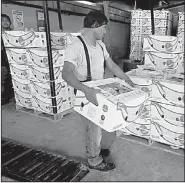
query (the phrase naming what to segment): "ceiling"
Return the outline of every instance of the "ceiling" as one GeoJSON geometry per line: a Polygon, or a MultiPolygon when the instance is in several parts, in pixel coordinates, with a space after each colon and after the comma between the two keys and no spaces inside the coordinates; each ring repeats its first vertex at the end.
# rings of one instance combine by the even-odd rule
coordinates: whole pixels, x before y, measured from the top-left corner
{"type": "MultiPolygon", "coordinates": [[[[159,4],[160,0],[141,0],[136,0],[136,4],[137,8],[146,9],[150,9],[150,4],[149,6],[150,1],[152,2],[153,7],[159,7],[159,4]]],[[[163,6],[179,3],[184,2],[184,0],[162,0],[163,2],[162,6],[163,4],[163,6]]],[[[125,0],[119,1],[113,0],[109,2],[114,2],[125,3],[129,5],[134,6],[135,2],[135,0],[125,0]]],[[[90,0],[88,1],[96,3],[98,2],[102,2],[102,0],[90,0]]]]}

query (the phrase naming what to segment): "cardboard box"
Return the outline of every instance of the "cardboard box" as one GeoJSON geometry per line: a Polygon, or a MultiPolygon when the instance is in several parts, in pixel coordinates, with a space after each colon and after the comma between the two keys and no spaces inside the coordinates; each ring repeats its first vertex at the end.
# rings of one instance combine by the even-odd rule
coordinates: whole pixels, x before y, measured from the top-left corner
{"type": "MultiPolygon", "coordinates": [[[[53,97],[51,95],[51,89],[50,82],[45,83],[33,81],[31,79],[31,83],[30,85],[32,94],[34,94],[34,93],[42,97],[49,98],[53,97]]],[[[66,82],[55,82],[55,93],[58,98],[58,96],[60,97],[64,97],[62,98],[67,99],[69,94],[68,95],[67,84],[66,82]]]]}
{"type": "MultiPolygon", "coordinates": [[[[48,54],[47,49],[33,48],[29,49],[28,48],[27,55],[28,64],[31,65],[32,65],[36,67],[40,67],[44,68],[49,67],[48,60],[48,54]]],[[[65,50],[60,50],[52,49],[52,55],[53,67],[62,67],[64,63],[65,50]]]]}
{"type": "MultiPolygon", "coordinates": [[[[184,28],[178,28],[177,36],[182,38],[183,40],[184,38],[185,32],[184,28]]],[[[183,42],[184,44],[184,41],[183,42]]]]}
{"type": "Polygon", "coordinates": [[[70,95],[70,98],[71,96],[73,101],[75,99],[74,88],[73,88],[69,85],[67,83],[67,91],[68,95],[70,95]]]}
{"type": "Polygon", "coordinates": [[[138,67],[137,69],[129,71],[130,72],[127,72],[128,75],[135,76],[140,78],[149,79],[154,80],[152,79],[160,80],[162,79],[163,81],[164,77],[164,73],[162,73],[158,71],[157,71],[152,67],[149,65],[140,65],[136,66],[138,67]]]}
{"type": "Polygon", "coordinates": [[[156,66],[156,70],[175,69],[177,69],[178,65],[182,63],[180,62],[183,62],[183,54],[173,54],[157,52],[146,52],[145,55],[145,64],[149,64],[154,65],[155,68],[156,66]]]}
{"type": "Polygon", "coordinates": [[[141,61],[145,60],[144,59],[144,56],[140,55],[142,54],[138,55],[133,55],[133,54],[129,56],[129,59],[132,61],[136,60],[141,61]]]}
{"type": "Polygon", "coordinates": [[[144,54],[142,50],[140,49],[141,50],[135,49],[131,50],[131,51],[129,56],[130,60],[139,60],[143,61],[144,59],[144,54]]]}
{"type": "Polygon", "coordinates": [[[12,82],[14,90],[20,90],[22,92],[27,94],[31,94],[30,84],[30,80],[26,79],[21,79],[15,75],[12,75],[12,82]]]}
{"type": "Polygon", "coordinates": [[[131,32],[130,36],[131,44],[133,42],[137,42],[135,41],[139,42],[143,42],[144,39],[142,35],[132,34],[131,32]]]}
{"type": "Polygon", "coordinates": [[[51,45],[54,46],[59,46],[63,47],[67,46],[67,34],[62,32],[52,32],[50,33],[51,39],[51,45]]]}
{"type": "Polygon", "coordinates": [[[183,12],[178,12],[179,18],[179,20],[185,20],[185,13],[183,12]]]}
{"type": "Polygon", "coordinates": [[[22,92],[21,91],[14,88],[14,92],[16,104],[20,106],[25,107],[29,109],[33,108],[32,107],[32,103],[31,96],[32,98],[31,94],[29,94],[22,92]]]}
{"type": "Polygon", "coordinates": [[[152,87],[152,97],[157,99],[159,102],[166,103],[166,102],[168,103],[175,104],[180,106],[184,106],[184,84],[182,80],[181,82],[175,81],[163,81],[155,80],[154,78],[152,87]]]}
{"type": "Polygon", "coordinates": [[[15,75],[19,78],[22,79],[28,79],[29,77],[29,70],[28,66],[24,65],[14,64],[9,64],[10,68],[11,75],[15,75]]]}
{"type": "Polygon", "coordinates": [[[172,36],[159,36],[151,35],[145,38],[144,37],[143,51],[157,52],[170,53],[182,53],[184,51],[183,48],[182,44],[182,40],[183,39],[172,36]]]}
{"type": "Polygon", "coordinates": [[[140,26],[132,26],[131,24],[131,30],[130,30],[132,34],[137,35],[141,35],[142,33],[142,28],[144,27],[140,26]]]}
{"type": "Polygon", "coordinates": [[[131,13],[132,20],[134,18],[142,18],[143,16],[143,11],[141,10],[132,10],[131,13]]]}
{"type": "Polygon", "coordinates": [[[176,127],[172,125],[168,124],[170,123],[165,123],[165,122],[161,124],[161,121],[157,120],[153,121],[151,121],[151,129],[150,138],[155,141],[160,142],[165,144],[170,145],[173,147],[177,147],[184,148],[184,127],[176,127]]]}
{"type": "MultiPolygon", "coordinates": [[[[131,17],[134,18],[151,18],[151,11],[149,10],[132,10],[131,13],[131,17]]],[[[155,10],[154,13],[154,18],[165,19],[172,20],[172,13],[168,12],[170,11],[159,10],[155,10]]]]}
{"type": "Polygon", "coordinates": [[[4,42],[4,46],[7,47],[23,48],[27,48],[34,47],[42,48],[47,46],[46,40],[46,36],[45,32],[41,32],[25,31],[5,31],[2,35],[2,37],[4,42]]]}
{"type": "Polygon", "coordinates": [[[21,65],[21,64],[26,65],[27,63],[27,54],[26,56],[27,49],[22,49],[10,48],[6,48],[6,52],[8,61],[9,63],[21,65]]]}
{"type": "MultiPolygon", "coordinates": [[[[172,27],[172,21],[165,19],[160,19],[156,18],[155,20],[154,18],[154,26],[157,27],[162,28],[166,28],[171,29],[172,27]]],[[[151,20],[151,18],[143,18],[142,25],[143,26],[152,27],[151,20]]]]}
{"type": "Polygon", "coordinates": [[[144,59],[144,57],[140,55],[131,55],[130,54],[129,59],[133,61],[134,60],[143,61],[144,59]]]}
{"type": "MultiPolygon", "coordinates": [[[[33,108],[41,112],[43,112],[49,114],[53,114],[53,110],[54,106],[52,104],[52,99],[50,98],[46,98],[39,96],[35,94],[33,94],[32,97],[32,104],[33,108]]],[[[70,101],[66,100],[62,100],[64,99],[61,97],[56,97],[55,100],[56,98],[57,109],[57,113],[60,113],[65,111],[69,109],[70,109],[71,105],[70,107],[70,101]]]]}
{"type": "Polygon", "coordinates": [[[184,27],[185,21],[185,20],[179,20],[178,23],[178,29],[181,28],[179,29],[184,29],[185,25],[184,27]]]}
{"type": "Polygon", "coordinates": [[[83,92],[78,91],[76,96],[74,109],[79,113],[88,119],[108,132],[112,132],[118,130],[127,126],[128,122],[126,121],[132,121],[139,117],[139,112],[143,107],[144,102],[147,100],[147,93],[144,92],[138,89],[132,88],[128,86],[125,82],[117,78],[110,78],[102,80],[94,81],[84,83],[90,87],[96,88],[101,90],[101,94],[97,94],[97,98],[99,105],[97,106],[94,105],[87,100],[83,92]]]}
{"type": "MultiPolygon", "coordinates": [[[[169,29],[161,27],[155,27],[155,35],[171,35],[171,29],[169,29]]],[[[144,26],[142,29],[142,34],[150,34],[151,36],[152,32],[152,28],[150,27],[144,26]]]]}
{"type": "Polygon", "coordinates": [[[152,94],[152,84],[153,84],[151,79],[147,78],[148,77],[144,78],[140,78],[139,76],[132,76],[134,75],[127,73],[129,74],[127,74],[135,85],[135,87],[136,87],[147,93],[150,98],[152,94]]]}
{"type": "Polygon", "coordinates": [[[137,50],[141,50],[142,52],[143,48],[143,42],[135,41],[133,42],[131,42],[131,49],[137,50]]]}
{"type": "MultiPolygon", "coordinates": [[[[155,10],[154,13],[154,18],[165,19],[172,20],[172,13],[169,11],[159,10],[155,10]]],[[[151,11],[149,10],[143,10],[143,18],[151,18],[151,11]]]]}
{"type": "MultiPolygon", "coordinates": [[[[48,82],[50,81],[49,68],[43,68],[39,67],[29,66],[30,77],[29,78],[34,81],[41,82],[48,82]]],[[[62,78],[62,67],[55,67],[53,71],[54,73],[54,79],[57,81],[63,82],[64,80],[62,78]]]]}
{"type": "Polygon", "coordinates": [[[150,137],[151,125],[151,120],[147,119],[142,118],[144,119],[142,119],[140,118],[136,120],[132,123],[124,128],[123,128],[119,131],[121,132],[125,135],[132,135],[141,137],[149,139],[148,138],[150,137]]]}
{"type": "MultiPolygon", "coordinates": [[[[151,18],[132,18],[131,23],[132,26],[139,26],[139,27],[143,26],[152,27],[151,22],[151,18]]],[[[154,26],[156,27],[167,28],[167,27],[171,29],[172,27],[172,21],[165,19],[156,19],[158,18],[154,19],[154,26]]]]}
{"type": "Polygon", "coordinates": [[[132,18],[131,21],[131,26],[133,26],[142,27],[143,21],[143,19],[141,18],[132,18]]]}
{"type": "Polygon", "coordinates": [[[162,103],[156,102],[157,101],[152,101],[151,104],[151,118],[154,119],[160,120],[164,120],[172,125],[176,126],[180,126],[183,127],[184,125],[184,107],[162,103]]]}
{"type": "MultiPolygon", "coordinates": [[[[179,64],[178,65],[176,72],[180,74],[182,73],[183,75],[184,71],[184,61],[185,59],[183,58],[182,62],[179,64]]],[[[182,56],[185,57],[185,55],[182,56]]]]}
{"type": "MultiPolygon", "coordinates": [[[[140,35],[142,34],[146,35],[150,35],[152,34],[152,30],[151,26],[131,26],[131,30],[132,34],[140,35]]],[[[155,35],[170,35],[171,33],[171,29],[169,29],[162,27],[155,27],[155,35]]]]}

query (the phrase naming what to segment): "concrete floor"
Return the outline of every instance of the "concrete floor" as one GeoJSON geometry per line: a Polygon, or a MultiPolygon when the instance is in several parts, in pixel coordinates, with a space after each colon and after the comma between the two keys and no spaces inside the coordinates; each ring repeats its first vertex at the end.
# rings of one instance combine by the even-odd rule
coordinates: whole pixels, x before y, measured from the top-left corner
{"type": "MultiPolygon", "coordinates": [[[[184,157],[173,154],[141,145],[131,143],[125,140],[116,138],[114,133],[108,133],[103,131],[102,147],[107,147],[111,149],[112,153],[109,159],[116,164],[116,170],[108,173],[104,173],[96,171],[91,171],[82,181],[184,181],[184,157]]],[[[78,114],[75,112],[64,117],[64,119],[56,123],[21,112],[16,111],[14,102],[12,102],[2,107],[2,136],[16,140],[21,142],[52,151],[60,153],[68,157],[79,160],[86,163],[85,150],[85,133],[83,125],[78,114]]]]}

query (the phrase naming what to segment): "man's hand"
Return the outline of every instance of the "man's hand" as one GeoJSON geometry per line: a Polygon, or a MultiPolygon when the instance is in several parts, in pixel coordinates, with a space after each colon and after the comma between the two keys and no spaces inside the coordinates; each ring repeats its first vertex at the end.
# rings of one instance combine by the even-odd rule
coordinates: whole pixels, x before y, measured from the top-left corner
{"type": "Polygon", "coordinates": [[[84,91],[85,95],[87,100],[97,106],[98,106],[98,102],[97,99],[96,94],[100,93],[100,90],[99,89],[89,88],[91,87],[86,87],[84,91]]]}
{"type": "Polygon", "coordinates": [[[135,84],[130,80],[132,79],[129,79],[124,81],[132,87],[135,87],[135,84]]]}

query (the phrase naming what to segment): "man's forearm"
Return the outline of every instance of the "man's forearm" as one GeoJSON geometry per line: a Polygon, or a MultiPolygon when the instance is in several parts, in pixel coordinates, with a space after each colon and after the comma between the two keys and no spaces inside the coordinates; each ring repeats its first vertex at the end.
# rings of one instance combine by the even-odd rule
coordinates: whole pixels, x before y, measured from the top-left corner
{"type": "Polygon", "coordinates": [[[67,71],[64,71],[62,74],[63,79],[71,86],[76,89],[81,91],[85,93],[85,89],[88,87],[86,86],[79,81],[76,77],[73,72],[68,73],[67,71]]]}
{"type": "Polygon", "coordinates": [[[121,69],[118,65],[113,62],[111,68],[110,69],[113,74],[117,76],[115,77],[117,77],[126,81],[129,81],[130,79],[121,69]]]}

